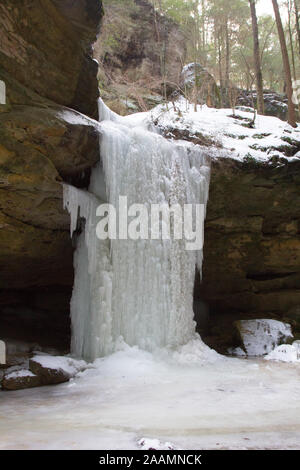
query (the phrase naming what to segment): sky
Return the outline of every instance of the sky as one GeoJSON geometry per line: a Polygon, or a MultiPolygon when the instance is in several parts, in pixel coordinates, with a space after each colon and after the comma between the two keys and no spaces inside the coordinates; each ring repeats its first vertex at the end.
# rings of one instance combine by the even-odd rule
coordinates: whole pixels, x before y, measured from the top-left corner
{"type": "MultiPolygon", "coordinates": [[[[273,17],[274,15],[273,7],[272,3],[272,0],[258,0],[257,3],[257,13],[258,15],[271,14],[273,17]]],[[[283,18],[285,15],[285,9],[281,8],[279,9],[281,10],[283,18]]],[[[280,7],[281,2],[282,4],[281,0],[278,1],[280,7]]]]}
{"type": "Polygon", "coordinates": [[[272,1],[270,0],[258,0],[257,5],[257,11],[258,15],[268,14],[272,14],[273,16],[273,10],[272,1]]]}

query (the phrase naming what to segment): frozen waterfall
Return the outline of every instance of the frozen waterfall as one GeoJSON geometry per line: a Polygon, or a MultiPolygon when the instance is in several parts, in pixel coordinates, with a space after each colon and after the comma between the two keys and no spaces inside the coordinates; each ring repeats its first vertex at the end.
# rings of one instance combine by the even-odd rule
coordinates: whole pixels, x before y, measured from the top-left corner
{"type": "Polygon", "coordinates": [[[186,343],[196,335],[193,310],[193,293],[196,263],[201,270],[202,261],[202,251],[189,251],[185,249],[185,240],[147,240],[137,239],[99,240],[96,235],[96,228],[99,218],[96,214],[97,207],[104,201],[118,207],[120,195],[127,196],[128,204],[143,204],[150,210],[150,204],[207,204],[210,170],[208,158],[200,148],[191,144],[166,140],[155,131],[151,123],[151,114],[143,113],[126,117],[121,117],[111,112],[100,100],[100,160],[98,166],[93,170],[89,190],[84,191],[65,185],[64,190],[64,203],[71,215],[71,234],[81,232],[77,239],[77,247],[74,260],[75,280],[71,305],[72,327],[72,354],[90,360],[112,353],[118,348],[121,340],[128,344],[150,351],[164,347],[175,348],[186,343]]]}

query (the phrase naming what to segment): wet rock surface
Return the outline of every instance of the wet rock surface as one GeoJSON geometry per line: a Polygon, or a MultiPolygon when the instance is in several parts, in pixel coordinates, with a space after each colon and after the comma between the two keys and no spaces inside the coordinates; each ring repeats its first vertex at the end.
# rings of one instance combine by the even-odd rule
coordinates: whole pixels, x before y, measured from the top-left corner
{"type": "Polygon", "coordinates": [[[300,300],[300,193],[299,189],[300,177],[300,162],[287,162],[281,165],[273,165],[256,162],[250,163],[239,162],[228,159],[217,159],[212,162],[211,182],[205,233],[203,276],[203,283],[196,282],[195,297],[207,302],[211,315],[236,315],[238,320],[245,318],[245,313],[253,315],[257,318],[266,318],[284,319],[293,325],[295,332],[298,315],[298,308],[300,300]]]}
{"type": "MultiPolygon", "coordinates": [[[[59,1],[47,0],[16,2],[12,0],[3,0],[0,6],[0,79],[6,84],[6,103],[0,106],[0,263],[2,267],[0,277],[0,319],[7,315],[7,308],[11,307],[12,311],[28,297],[38,295],[39,290],[60,292],[73,284],[73,250],[69,235],[69,219],[62,207],[62,181],[84,187],[88,182],[90,169],[99,160],[98,124],[95,120],[98,116],[97,100],[99,95],[97,78],[98,66],[92,57],[92,46],[99,32],[102,13],[102,2],[98,0],[59,1]]],[[[70,288],[65,296],[65,315],[69,315],[70,288]]],[[[19,325],[14,323],[17,337],[19,325]]],[[[5,334],[6,327],[1,330],[1,337],[5,334]]],[[[31,306],[31,301],[22,305],[31,306]]]]}

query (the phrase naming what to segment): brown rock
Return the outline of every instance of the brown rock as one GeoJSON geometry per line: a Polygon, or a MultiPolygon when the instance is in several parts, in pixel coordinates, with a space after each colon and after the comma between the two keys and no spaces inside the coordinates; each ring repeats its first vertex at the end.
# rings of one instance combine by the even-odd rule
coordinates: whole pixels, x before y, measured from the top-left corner
{"type": "Polygon", "coordinates": [[[86,363],[83,361],[79,361],[68,357],[62,356],[52,356],[48,355],[38,356],[38,355],[29,360],[29,367],[32,372],[36,375],[40,377],[41,383],[44,385],[52,385],[66,382],[76,375],[80,371],[86,369],[86,363]]]}
{"type": "Polygon", "coordinates": [[[63,369],[59,368],[52,368],[43,366],[38,360],[31,359],[29,362],[29,367],[33,374],[39,377],[40,382],[44,385],[53,385],[62,383],[70,381],[71,376],[68,372],[63,369]]]}
{"type": "MultiPolygon", "coordinates": [[[[73,278],[72,244],[69,235],[69,217],[62,207],[62,181],[71,182],[79,186],[87,186],[90,168],[99,160],[98,124],[94,120],[80,114],[84,113],[93,118],[97,118],[98,84],[97,80],[98,66],[92,58],[92,45],[98,35],[103,3],[99,0],[79,0],[75,2],[68,0],[44,0],[16,2],[12,0],[3,0],[0,7],[0,79],[6,83],[7,105],[0,105],[0,292],[8,299],[10,290],[14,292],[12,303],[18,303],[18,291],[23,299],[22,290],[37,291],[41,288],[72,286],[73,278]]],[[[67,293],[66,305],[70,299],[67,293]]]]}
{"type": "Polygon", "coordinates": [[[2,388],[7,391],[14,391],[28,388],[32,388],[37,387],[41,385],[40,378],[35,375],[29,371],[25,370],[21,370],[23,371],[9,373],[4,376],[2,382],[2,388]]]}
{"type": "Polygon", "coordinates": [[[134,0],[134,2],[106,2],[105,8],[106,12],[100,34],[94,49],[94,56],[102,65],[99,72],[102,93],[106,101],[114,111],[123,114],[128,114],[141,110],[150,109],[156,104],[163,101],[164,87],[161,70],[161,51],[166,47],[166,93],[171,94],[180,82],[182,66],[186,52],[185,38],[178,25],[169,18],[163,15],[156,15],[156,21],[154,21],[155,14],[152,2],[145,0],[134,0]]]}
{"type": "Polygon", "coordinates": [[[196,298],[201,298],[209,304],[211,313],[231,314],[235,311],[239,317],[248,313],[271,315],[275,318],[284,316],[300,303],[300,244],[299,239],[300,217],[300,163],[296,161],[279,165],[261,164],[257,162],[252,165],[228,159],[219,159],[212,162],[211,182],[205,233],[203,283],[196,286],[196,298]]]}
{"type": "Polygon", "coordinates": [[[9,104],[28,104],[32,97],[32,92],[59,104],[74,108],[92,117],[97,117],[97,104],[98,90],[96,78],[98,69],[97,64],[90,58],[91,46],[96,39],[102,14],[102,2],[97,0],[58,1],[40,0],[34,2],[26,0],[18,4],[12,0],[2,0],[0,7],[0,79],[2,70],[6,71],[6,77],[11,76],[14,81],[6,80],[8,99],[9,104]],[[15,92],[15,81],[18,81],[19,93],[15,92]],[[21,101],[22,95],[27,102],[21,101]],[[20,93],[21,88],[27,92],[20,93]]]}

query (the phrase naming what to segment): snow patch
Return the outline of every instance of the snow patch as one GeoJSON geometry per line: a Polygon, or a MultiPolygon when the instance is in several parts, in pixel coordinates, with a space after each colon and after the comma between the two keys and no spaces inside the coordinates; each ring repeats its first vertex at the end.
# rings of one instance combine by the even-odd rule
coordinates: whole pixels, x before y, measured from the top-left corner
{"type": "Polygon", "coordinates": [[[56,370],[61,370],[67,373],[71,376],[73,376],[87,368],[87,363],[82,360],[76,360],[70,357],[64,356],[51,356],[46,354],[44,355],[35,355],[32,360],[40,364],[44,368],[56,370]]]}
{"type": "Polygon", "coordinates": [[[36,375],[29,371],[30,370],[20,369],[22,370],[18,370],[11,372],[7,373],[5,377],[7,379],[14,379],[26,377],[33,377],[36,375]]]}
{"type": "Polygon", "coordinates": [[[142,450],[182,450],[173,444],[169,442],[162,442],[157,439],[142,438],[142,439],[138,441],[138,445],[141,449],[142,450]]]}
{"type": "Polygon", "coordinates": [[[235,348],[229,348],[228,350],[228,354],[233,355],[231,356],[242,357],[246,357],[246,354],[244,350],[239,347],[235,348]]]}
{"type": "Polygon", "coordinates": [[[269,360],[293,363],[298,362],[300,363],[300,342],[296,341],[291,345],[281,345],[277,347],[266,356],[265,355],[265,360],[269,360]]]}
{"type": "MultiPolygon", "coordinates": [[[[181,132],[186,131],[191,135],[199,134],[223,146],[223,152],[216,148],[213,154],[214,158],[223,157],[232,158],[240,161],[251,158],[263,162],[269,161],[275,156],[287,158],[281,150],[276,150],[275,147],[290,146],[290,141],[300,141],[300,125],[295,129],[288,124],[275,117],[257,115],[254,129],[244,126],[253,119],[253,113],[239,110],[236,113],[236,118],[232,117],[232,110],[211,108],[205,105],[197,107],[197,112],[194,111],[194,105],[182,98],[176,102],[177,111],[175,111],[172,103],[158,106],[148,113],[149,122],[154,122],[162,129],[176,129],[181,132]]],[[[299,160],[300,152],[292,157],[288,157],[288,161],[299,160]]]]}

